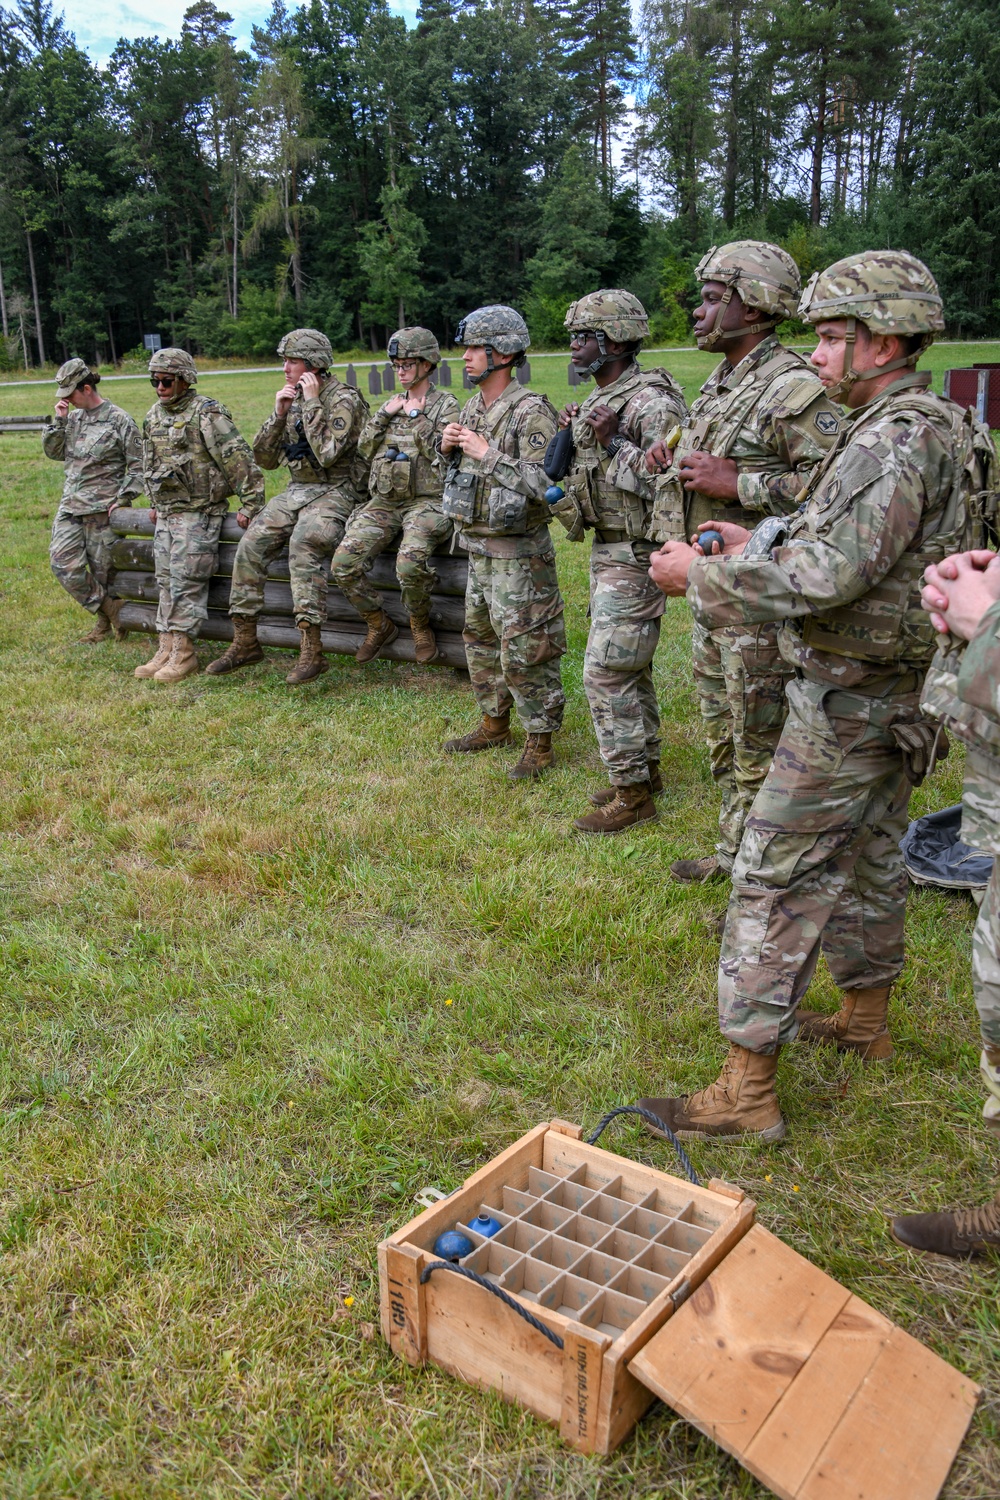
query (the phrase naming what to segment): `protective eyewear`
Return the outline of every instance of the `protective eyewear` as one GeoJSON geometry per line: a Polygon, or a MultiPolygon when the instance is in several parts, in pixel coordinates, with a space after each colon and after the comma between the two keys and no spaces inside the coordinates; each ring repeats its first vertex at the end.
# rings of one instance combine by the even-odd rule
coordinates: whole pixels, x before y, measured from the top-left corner
{"type": "Polygon", "coordinates": [[[393,369],[398,373],[404,370],[417,368],[419,361],[415,359],[394,359],[392,362],[393,369]]]}
{"type": "Polygon", "coordinates": [[[168,376],[150,376],[150,383],[154,388],[163,387],[168,389],[174,386],[176,378],[175,376],[170,375],[168,376]]]}
{"type": "Polygon", "coordinates": [[[570,342],[571,346],[584,344],[591,339],[596,338],[596,333],[592,330],[573,330],[570,334],[570,342]]]}

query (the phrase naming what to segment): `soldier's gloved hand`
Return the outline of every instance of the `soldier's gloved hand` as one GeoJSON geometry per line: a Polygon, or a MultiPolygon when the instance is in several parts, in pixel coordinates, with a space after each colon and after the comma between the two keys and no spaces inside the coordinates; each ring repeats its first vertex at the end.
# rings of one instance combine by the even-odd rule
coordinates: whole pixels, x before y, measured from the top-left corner
{"type": "Polygon", "coordinates": [[[686,543],[669,541],[652,554],[650,560],[649,575],[660,590],[669,597],[682,597],[686,592],[688,575],[691,563],[702,555],[686,543]]]}
{"type": "Polygon", "coordinates": [[[645,455],[645,462],[647,470],[652,473],[658,473],[665,472],[671,465],[673,461],[673,450],[662,441],[657,441],[650,446],[645,455]]]}
{"type": "Polygon", "coordinates": [[[69,402],[65,399],[61,399],[56,402],[54,410],[56,418],[63,419],[67,417],[69,410],[69,402]]]}
{"type": "MultiPolygon", "coordinates": [[[[715,531],[722,535],[724,544],[722,551],[725,556],[739,555],[752,534],[749,530],[734,523],[715,521],[700,523],[698,533],[706,531],[715,531]]],[[[692,538],[692,544],[697,550],[696,555],[709,555],[698,544],[699,538],[697,533],[692,538]]],[[[711,555],[718,555],[718,544],[714,542],[711,555]]]]}
{"type": "Polygon", "coordinates": [[[578,403],[572,402],[566,405],[559,414],[558,421],[560,428],[565,428],[570,426],[572,421],[579,413],[580,408],[578,403]]]}
{"type": "Polygon", "coordinates": [[[242,530],[246,530],[250,524],[251,518],[244,510],[238,510],[236,517],[237,524],[242,530]]]}
{"type": "Polygon", "coordinates": [[[596,405],[584,420],[592,429],[598,442],[603,445],[607,443],[608,439],[619,431],[619,420],[617,415],[608,405],[596,405]]]}
{"type": "Polygon", "coordinates": [[[696,491],[710,498],[725,500],[739,498],[737,485],[738,469],[735,460],[716,457],[701,450],[693,450],[683,455],[678,465],[678,471],[685,489],[696,491]]]}

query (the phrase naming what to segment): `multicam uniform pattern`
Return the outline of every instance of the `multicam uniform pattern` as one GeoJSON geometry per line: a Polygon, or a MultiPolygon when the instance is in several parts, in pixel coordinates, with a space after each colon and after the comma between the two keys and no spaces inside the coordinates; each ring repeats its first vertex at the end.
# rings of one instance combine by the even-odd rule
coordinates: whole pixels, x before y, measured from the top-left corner
{"type": "MultiPolygon", "coordinates": [[[[806,361],[770,334],[734,368],[724,359],[702,387],[674,447],[674,463],[694,449],[737,461],[739,503],[730,505],[684,489],[675,471],[657,480],[653,535],[659,540],[688,540],[703,521],[726,520],[748,525],[748,513],[786,515],[840,431],[841,417],[806,361]]],[[[723,869],[731,871],[740,843],[745,819],[771,763],[785,717],[785,689],[790,670],[778,651],[776,626],[766,622],[709,630],[695,621],[692,634],[693,668],[714,780],[722,795],[716,855],[723,869]]]]}
{"type": "Polygon", "coordinates": [[[1000,1065],[991,1061],[986,1049],[1000,1049],[1000,602],[986,612],[974,637],[968,645],[947,637],[929,672],[922,700],[924,708],[942,719],[951,731],[966,743],[966,762],[963,795],[962,840],[995,856],[993,871],[973,932],[972,957],[973,989],[984,1046],[979,1067],[988,1094],[983,1112],[985,1124],[1000,1135],[1000,1065]]]}
{"type": "Polygon", "coordinates": [[[219,537],[229,498],[235,491],[244,510],[254,515],[264,501],[264,479],[227,408],[191,388],[168,403],[155,403],[143,423],[144,484],[150,504],[157,512],[154,540],[154,565],[160,593],[156,624],[158,633],[179,632],[196,638],[206,618],[209,582],[217,567],[219,537]]]}
{"type": "Polygon", "coordinates": [[[933,651],[933,636],[919,602],[923,566],[959,548],[968,532],[971,433],[956,408],[925,391],[930,376],[906,375],[871,402],[848,414],[840,446],[812,480],[806,503],[790,524],[788,541],[766,558],[703,559],[692,564],[687,599],[705,628],[779,620],[779,647],[796,674],[787,687],[789,713],[770,769],[749,814],[733,872],[733,887],[719,965],[719,1014],[724,1035],[752,1051],[770,1053],[797,1033],[796,1010],[822,950],[835,981],[842,989],[886,987],[902,970],[906,877],[899,850],[913,782],[902,742],[934,732],[919,708],[920,688],[933,651]]]}
{"type": "Polygon", "coordinates": [[[438,445],[443,426],[458,419],[459,403],[448,391],[436,390],[428,394],[423,411],[416,417],[408,417],[404,398],[404,409],[389,415],[384,406],[367,421],[357,446],[362,457],[371,464],[370,500],[353,514],[331,565],[332,578],[363,617],[381,609],[382,596],[364,577],[372,561],[399,536],[396,565],[402,600],[411,619],[427,625],[435,574],[427,560],[451,538],[452,522],[441,510],[445,463],[438,445]]]}
{"type": "Polygon", "coordinates": [[[119,506],[130,506],[135,498],[142,495],[142,443],[136,422],[125,412],[106,399],[93,410],[71,408],[66,417],[55,417],[43,433],[42,444],[46,457],[65,463],[64,491],[53,522],[49,556],[53,574],[66,591],[89,612],[97,614],[107,591],[111,547],[115,539],[108,521],[110,511],[119,506]]]}
{"type": "Polygon", "coordinates": [[[481,461],[461,455],[459,474],[470,474],[475,481],[468,503],[457,507],[446,502],[462,546],[470,553],[463,638],[471,681],[481,711],[497,719],[514,705],[527,733],[552,733],[561,726],[565,702],[558,659],[566,652],[564,606],[557,580],[554,550],[549,532],[550,510],[543,497],[550,482],[541,467],[546,448],[557,427],[556,412],[547,398],[512,381],[487,409],[478,390],[462,409],[461,422],[487,439],[491,448],[481,461]]]}
{"type": "Polygon", "coordinates": [[[575,449],[573,465],[564,483],[567,498],[556,511],[574,535],[580,527],[594,531],[590,570],[590,623],[583,678],[603,764],[613,785],[643,783],[660,759],[660,717],[651,668],[666,600],[649,576],[652,489],[641,469],[642,455],[667,426],[685,418],[686,406],[681,388],[665,370],[641,370],[635,363],[610,385],[596,388],[584,401],[572,425],[575,449]],[[598,442],[585,417],[598,405],[609,405],[619,417],[619,432],[629,443],[612,459],[598,442]]]}
{"type": "Polygon", "coordinates": [[[328,562],[343,537],[347,521],[367,491],[368,468],[358,451],[358,442],[370,409],[363,395],[330,374],[314,399],[296,396],[285,416],[272,412],[253,439],[253,456],[262,469],[274,470],[285,463],[291,479],[288,488],[269,502],[253,520],[240,542],[235,559],[229,614],[256,618],[263,610],[267,567],[287,543],[289,550],[289,571],[296,624],[325,625],[326,619],[328,562]]]}

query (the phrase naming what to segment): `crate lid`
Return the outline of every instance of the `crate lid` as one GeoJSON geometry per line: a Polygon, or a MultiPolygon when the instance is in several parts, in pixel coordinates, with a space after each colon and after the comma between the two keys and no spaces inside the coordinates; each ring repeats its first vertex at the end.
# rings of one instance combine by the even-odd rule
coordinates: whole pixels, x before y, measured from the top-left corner
{"type": "Polygon", "coordinates": [[[970,1422],[981,1388],[762,1227],[752,1227],[730,1253],[629,1364],[629,1371],[678,1413],[728,1452],[783,1500],[936,1500],[970,1422]]]}

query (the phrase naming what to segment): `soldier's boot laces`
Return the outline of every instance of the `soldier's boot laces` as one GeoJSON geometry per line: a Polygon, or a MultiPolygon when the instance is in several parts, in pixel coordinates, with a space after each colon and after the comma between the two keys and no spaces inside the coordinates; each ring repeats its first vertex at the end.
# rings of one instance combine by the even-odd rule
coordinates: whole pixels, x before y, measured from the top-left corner
{"type": "Polygon", "coordinates": [[[168,663],[172,649],[172,637],[170,632],[160,633],[158,650],[150,660],[135,669],[134,676],[140,679],[147,679],[155,677],[156,673],[168,663]]]}
{"type": "Polygon", "coordinates": [[[174,631],[171,652],[168,662],[154,674],[154,680],[162,684],[173,684],[199,672],[200,664],[191,638],[186,632],[174,631]]]}
{"type": "Polygon", "coordinates": [[[510,727],[510,710],[496,718],[484,713],[480,723],[475,729],[463,736],[447,741],[443,748],[446,753],[477,753],[512,744],[513,737],[510,727]]]}
{"type": "Polygon", "coordinates": [[[673,878],[681,883],[692,884],[702,884],[730,879],[730,873],[720,863],[715,854],[692,860],[679,860],[672,863],[669,868],[673,878]]]}
{"type": "Polygon", "coordinates": [[[592,834],[616,834],[645,821],[657,819],[658,815],[649,782],[645,781],[615,788],[615,797],[592,812],[574,820],[573,826],[579,831],[592,834]]]}
{"type": "MultiPolygon", "coordinates": [[[[589,796],[590,803],[595,807],[601,807],[613,801],[618,793],[618,788],[613,785],[600,789],[589,796]]],[[[659,762],[650,762],[648,766],[650,791],[653,796],[659,796],[664,789],[659,762]]]]}
{"type": "Polygon", "coordinates": [[[329,664],[322,650],[321,627],[316,624],[301,622],[299,626],[300,634],[300,653],[296,665],[287,675],[285,679],[287,685],[299,685],[314,679],[328,670],[329,664]]]}
{"type": "Polygon", "coordinates": [[[506,773],[511,780],[540,778],[544,771],[554,765],[555,757],[552,748],[552,733],[528,734],[525,741],[520,758],[506,773]]]}
{"type": "MultiPolygon", "coordinates": [[[[786,1129],[775,1090],[775,1082],[778,1054],[768,1055],[753,1052],[733,1043],[718,1079],[704,1090],[686,1097],[642,1098],[637,1104],[656,1115],[679,1137],[711,1136],[725,1140],[754,1136],[766,1142],[775,1142],[784,1138],[786,1129]]],[[[646,1122],[646,1128],[662,1136],[653,1126],[646,1122]]]]}
{"type": "Polygon", "coordinates": [[[894,1046],[886,1024],[890,986],[879,988],[853,989],[843,992],[841,1009],[835,1015],[825,1015],[810,1011],[799,1011],[798,1039],[814,1044],[831,1043],[842,1053],[851,1052],[868,1061],[889,1059],[893,1054],[894,1046]]]}
{"type": "Polygon", "coordinates": [[[398,637],[398,628],[386,613],[380,609],[364,617],[367,625],[367,635],[355,654],[355,660],[362,665],[377,657],[384,648],[398,637]]]}
{"type": "Polygon", "coordinates": [[[891,1221],[891,1235],[900,1244],[922,1252],[961,1258],[977,1255],[990,1250],[1000,1251],[1000,1191],[990,1202],[979,1207],[946,1212],[901,1215],[891,1221]]]}
{"type": "Polygon", "coordinates": [[[419,620],[411,615],[409,623],[415,649],[415,660],[420,664],[427,664],[432,662],[438,657],[438,649],[435,636],[427,620],[419,620]]]}
{"type": "Polygon", "coordinates": [[[264,660],[264,653],[257,638],[257,624],[256,617],[233,615],[234,640],[224,653],[206,666],[206,672],[213,675],[223,675],[264,660]]]}

